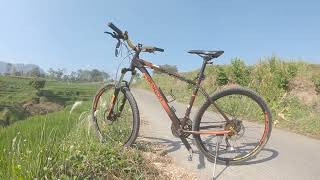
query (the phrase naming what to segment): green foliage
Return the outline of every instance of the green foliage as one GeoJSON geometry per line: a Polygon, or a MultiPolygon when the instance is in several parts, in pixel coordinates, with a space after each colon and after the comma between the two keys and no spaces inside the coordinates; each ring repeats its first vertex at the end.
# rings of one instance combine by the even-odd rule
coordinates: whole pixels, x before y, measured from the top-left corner
{"type": "Polygon", "coordinates": [[[56,80],[71,81],[91,82],[98,82],[105,81],[109,80],[110,76],[109,74],[103,71],[100,71],[96,69],[90,70],[84,70],[80,69],[77,71],[76,72],[74,71],[69,74],[65,74],[65,70],[63,69],[59,69],[55,70],[51,68],[50,68],[47,76],[48,78],[56,80]]]}
{"type": "MultiPolygon", "coordinates": [[[[172,73],[177,73],[178,71],[177,66],[176,65],[172,65],[164,64],[165,65],[160,65],[160,68],[172,73]]],[[[156,70],[155,69],[154,74],[159,74],[162,72],[160,72],[156,70]]]]}
{"type": "Polygon", "coordinates": [[[227,75],[223,67],[219,67],[217,68],[216,83],[217,85],[222,86],[227,84],[229,80],[227,75]]]}
{"type": "MultiPolygon", "coordinates": [[[[202,84],[203,87],[211,94],[226,84],[227,80],[249,88],[254,90],[266,100],[272,112],[273,116],[274,122],[279,122],[278,126],[302,133],[314,135],[320,138],[319,106],[313,107],[309,107],[302,102],[294,98],[294,96],[289,93],[289,83],[297,76],[301,76],[305,77],[310,81],[313,75],[313,80],[317,92],[320,93],[320,65],[314,64],[308,64],[301,62],[288,61],[275,56],[271,56],[262,60],[258,63],[251,66],[246,66],[242,60],[238,59],[233,59],[231,65],[215,66],[211,66],[206,69],[206,78],[202,84]]],[[[188,104],[192,89],[187,89],[187,85],[170,77],[160,75],[153,75],[154,79],[161,88],[166,94],[172,89],[178,100],[188,104]]],[[[183,74],[190,79],[196,76],[198,70],[186,73],[183,74]]],[[[196,103],[198,106],[202,105],[205,100],[201,94],[196,99],[196,103]]],[[[137,86],[143,87],[149,89],[149,86],[141,81],[138,81],[137,86]]]]}
{"type": "Polygon", "coordinates": [[[34,88],[38,91],[43,88],[45,87],[46,80],[42,79],[34,79],[30,81],[29,84],[30,86],[34,88]]]}
{"type": "MultiPolygon", "coordinates": [[[[90,107],[90,103],[85,103],[76,109],[70,114],[70,107],[66,108],[63,112],[52,113],[45,116],[34,116],[25,121],[21,121],[7,128],[0,129],[0,179],[148,179],[157,177],[157,171],[148,165],[142,156],[140,151],[128,148],[124,148],[119,145],[103,144],[100,143],[89,127],[88,118],[79,119],[79,116],[90,107]]],[[[82,117],[87,117],[89,113],[85,113],[82,117]]]]}
{"type": "Polygon", "coordinates": [[[27,76],[34,77],[41,77],[42,75],[40,71],[40,68],[38,67],[33,68],[29,73],[28,71],[27,76]]]}
{"type": "Polygon", "coordinates": [[[289,81],[297,75],[298,71],[298,64],[296,63],[286,63],[274,56],[273,56],[267,60],[269,64],[270,68],[270,71],[276,79],[278,87],[284,90],[288,90],[289,85],[289,81]]]}
{"type": "Polygon", "coordinates": [[[28,117],[28,113],[26,113],[22,106],[26,102],[33,100],[39,100],[39,96],[41,96],[40,100],[44,98],[51,102],[55,102],[60,104],[65,105],[71,104],[78,100],[91,100],[97,89],[100,85],[96,83],[70,83],[59,81],[46,80],[45,87],[39,91],[38,91],[28,83],[34,80],[33,78],[23,77],[0,76],[0,92],[1,96],[0,101],[0,127],[9,123],[9,125],[19,120],[22,120],[28,117]],[[4,113],[6,108],[8,109],[8,113],[6,113],[6,116],[2,116],[4,113]]]}
{"type": "Polygon", "coordinates": [[[247,86],[250,80],[250,72],[248,66],[247,68],[243,60],[236,58],[231,60],[231,75],[233,80],[238,84],[242,86],[247,86]]]}
{"type": "Polygon", "coordinates": [[[59,151],[59,143],[70,131],[70,130],[77,122],[79,111],[69,116],[68,110],[64,112],[58,112],[50,114],[46,116],[35,116],[23,121],[18,122],[6,128],[0,129],[0,145],[1,149],[0,154],[0,179],[19,179],[19,177],[25,179],[32,179],[32,177],[44,176],[44,167],[50,169],[52,166],[52,162],[48,161],[47,157],[54,157],[59,151]]]}
{"type": "Polygon", "coordinates": [[[320,77],[316,78],[314,81],[315,89],[317,93],[320,93],[320,77]]]}

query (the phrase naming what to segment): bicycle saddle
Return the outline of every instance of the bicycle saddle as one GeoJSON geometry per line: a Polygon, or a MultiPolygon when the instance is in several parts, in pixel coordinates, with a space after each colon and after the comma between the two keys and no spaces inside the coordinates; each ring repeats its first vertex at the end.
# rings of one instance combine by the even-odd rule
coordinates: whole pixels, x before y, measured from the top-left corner
{"type": "Polygon", "coordinates": [[[196,54],[202,56],[210,56],[212,58],[216,58],[220,56],[225,52],[223,51],[214,51],[198,50],[191,50],[187,52],[191,54],[196,54]]]}

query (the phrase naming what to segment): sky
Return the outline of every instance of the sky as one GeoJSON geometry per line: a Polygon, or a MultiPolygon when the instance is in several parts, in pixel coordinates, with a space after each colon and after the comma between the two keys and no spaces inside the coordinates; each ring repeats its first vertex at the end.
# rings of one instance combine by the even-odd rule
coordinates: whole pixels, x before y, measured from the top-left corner
{"type": "MultiPolygon", "coordinates": [[[[220,50],[226,51],[221,57],[214,61],[219,64],[228,64],[232,58],[238,57],[242,59],[248,64],[253,64],[266,57],[276,55],[291,60],[303,60],[312,63],[320,63],[320,1],[314,0],[305,1],[291,0],[270,0],[266,1],[242,0],[226,0],[222,1],[212,0],[195,1],[189,0],[162,0],[158,1],[144,0],[137,1],[79,0],[27,0],[0,0],[0,61],[15,63],[29,63],[36,64],[45,70],[52,68],[63,68],[69,71],[86,68],[91,69],[96,68],[114,74],[121,59],[114,57],[115,40],[102,32],[109,30],[107,23],[112,22],[121,29],[129,31],[129,36],[134,42],[164,48],[164,53],[144,54],[140,57],[156,64],[168,64],[177,65],[180,71],[188,71],[200,67],[202,61],[199,57],[186,53],[190,49],[220,50]]],[[[129,64],[124,62],[123,66],[129,64]]]]}

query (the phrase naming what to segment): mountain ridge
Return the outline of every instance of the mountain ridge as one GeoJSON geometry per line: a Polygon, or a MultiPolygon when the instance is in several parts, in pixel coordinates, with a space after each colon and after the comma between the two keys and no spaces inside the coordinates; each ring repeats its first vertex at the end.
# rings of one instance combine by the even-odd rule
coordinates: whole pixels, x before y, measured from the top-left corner
{"type": "Polygon", "coordinates": [[[13,69],[18,72],[22,72],[20,73],[25,74],[30,72],[34,69],[37,68],[39,69],[41,74],[45,74],[45,71],[37,65],[33,64],[14,63],[10,63],[2,61],[0,61],[0,74],[4,74],[9,73],[13,69]]]}

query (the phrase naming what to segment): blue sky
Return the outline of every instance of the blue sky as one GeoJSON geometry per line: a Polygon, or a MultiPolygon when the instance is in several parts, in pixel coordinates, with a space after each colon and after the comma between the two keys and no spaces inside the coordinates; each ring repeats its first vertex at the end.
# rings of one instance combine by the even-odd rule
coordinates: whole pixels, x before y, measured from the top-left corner
{"type": "Polygon", "coordinates": [[[157,64],[171,64],[178,65],[179,70],[185,71],[194,69],[200,66],[200,60],[197,56],[191,55],[185,52],[191,49],[224,50],[225,54],[216,61],[221,64],[230,63],[230,59],[234,57],[243,58],[249,65],[258,62],[260,58],[269,56],[273,54],[290,59],[303,59],[312,63],[320,63],[320,1],[269,0],[265,1],[232,0],[218,1],[211,0],[203,1],[195,1],[187,0],[183,1],[163,0],[158,1],[144,0],[139,1],[75,0],[41,0],[36,1],[32,0],[10,1],[0,0],[0,60],[15,63],[32,63],[40,65],[45,70],[51,67],[72,70],[83,68],[97,68],[114,74],[117,65],[120,61],[114,57],[114,51],[115,41],[107,36],[103,32],[108,29],[107,22],[111,21],[122,29],[128,31],[131,38],[136,42],[160,47],[165,49],[165,53],[147,54],[141,56],[157,64]]]}

